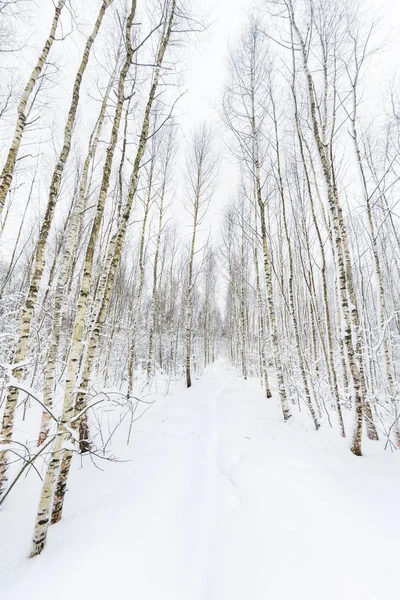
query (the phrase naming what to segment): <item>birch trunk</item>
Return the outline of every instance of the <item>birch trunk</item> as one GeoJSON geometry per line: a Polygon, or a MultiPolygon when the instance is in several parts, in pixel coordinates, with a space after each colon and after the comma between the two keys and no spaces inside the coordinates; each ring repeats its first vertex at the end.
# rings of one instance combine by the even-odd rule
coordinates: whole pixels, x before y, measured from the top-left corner
{"type": "Polygon", "coordinates": [[[192,217],[192,229],[187,269],[185,308],[185,366],[186,388],[191,387],[192,330],[193,308],[194,266],[194,259],[198,227],[204,216],[212,197],[212,185],[214,180],[216,164],[211,155],[211,132],[203,125],[194,134],[187,164],[187,175],[189,199],[189,210],[192,217]]]}
{"type": "Polygon", "coordinates": [[[142,297],[145,278],[145,271],[144,256],[146,233],[146,229],[152,197],[153,185],[154,165],[155,163],[153,154],[150,167],[148,185],[148,189],[144,209],[144,213],[141,231],[139,254],[139,281],[136,298],[133,311],[133,322],[131,330],[131,334],[132,340],[129,354],[128,371],[128,396],[131,397],[133,392],[134,369],[136,357],[136,339],[137,329],[140,318],[142,297]]]}
{"type": "Polygon", "coordinates": [[[240,263],[240,323],[241,345],[241,363],[242,375],[245,380],[247,379],[247,360],[246,337],[246,327],[245,282],[245,256],[244,233],[244,208],[242,204],[241,242],[240,263]]]}
{"type": "Polygon", "coordinates": [[[193,277],[193,265],[196,239],[198,215],[199,191],[197,187],[195,199],[193,218],[193,227],[190,250],[188,268],[186,299],[185,330],[185,363],[186,385],[187,389],[191,387],[191,354],[192,332],[192,299],[193,277]]]}
{"type": "Polygon", "coordinates": [[[261,198],[261,194],[259,189],[258,194],[258,202],[260,214],[261,230],[261,234],[263,247],[264,263],[264,270],[266,285],[268,311],[269,313],[270,331],[274,356],[274,360],[278,383],[278,389],[283,417],[285,421],[290,420],[291,413],[286,394],[284,379],[279,348],[274,302],[273,299],[273,290],[272,277],[271,260],[268,245],[266,224],[265,221],[265,208],[261,198]]]}
{"type": "Polygon", "coordinates": [[[163,224],[164,208],[164,200],[167,182],[166,177],[168,169],[168,160],[167,160],[164,171],[164,177],[160,196],[159,215],[157,235],[153,269],[153,278],[151,304],[149,319],[149,332],[148,349],[147,372],[147,377],[150,378],[153,366],[154,354],[154,337],[156,321],[155,322],[156,314],[157,288],[158,282],[158,262],[163,224]]]}
{"type": "Polygon", "coordinates": [[[254,181],[257,203],[260,215],[261,235],[262,240],[264,272],[266,287],[266,291],[270,330],[276,373],[278,384],[278,390],[283,417],[285,422],[290,419],[291,413],[286,394],[284,379],[279,347],[276,318],[273,296],[272,269],[270,253],[268,245],[266,221],[265,216],[265,206],[262,198],[260,174],[259,154],[258,145],[258,134],[255,116],[254,101],[254,95],[252,98],[252,125],[254,172],[254,181]]]}

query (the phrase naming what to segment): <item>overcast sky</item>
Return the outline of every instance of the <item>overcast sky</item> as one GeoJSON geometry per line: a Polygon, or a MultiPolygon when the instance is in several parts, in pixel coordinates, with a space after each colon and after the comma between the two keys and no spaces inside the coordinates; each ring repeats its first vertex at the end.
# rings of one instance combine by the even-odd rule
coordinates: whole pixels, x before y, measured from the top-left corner
{"type": "MultiPolygon", "coordinates": [[[[187,93],[178,106],[177,111],[183,137],[188,139],[191,131],[198,124],[205,121],[211,124],[216,132],[216,143],[223,156],[224,148],[218,128],[219,120],[218,111],[220,106],[221,94],[227,75],[227,58],[230,45],[234,45],[253,5],[262,6],[262,0],[191,0],[191,4],[197,13],[204,16],[205,21],[209,23],[207,31],[190,40],[186,52],[187,60],[186,81],[185,86],[187,93]]],[[[379,39],[385,42],[385,49],[374,62],[368,75],[368,97],[374,97],[378,103],[389,80],[398,70],[400,59],[400,1],[394,0],[363,0],[362,5],[370,18],[374,14],[380,18],[379,29],[379,39]]],[[[23,54],[18,70],[23,66],[26,73],[30,72],[37,54],[35,48],[41,47],[48,31],[54,8],[52,0],[33,0],[34,10],[30,21],[24,21],[25,33],[32,51],[23,54]]],[[[221,163],[218,192],[211,206],[208,224],[213,223],[215,227],[224,206],[236,188],[237,170],[225,156],[221,163]]],[[[98,0],[88,0],[82,3],[72,0],[72,4],[82,22],[92,23],[91,10],[98,11],[98,0]]],[[[61,80],[57,82],[59,98],[68,100],[70,92],[70,82],[61,80]]],[[[67,73],[68,61],[72,60],[68,53],[74,48],[70,46],[69,50],[62,55],[60,62],[67,73]]],[[[76,59],[82,50],[76,45],[76,59]]],[[[115,7],[120,4],[122,0],[115,0],[115,7]]],[[[145,0],[139,0],[139,6],[145,0]]],[[[69,48],[66,43],[62,48],[69,48]]],[[[75,69],[71,68],[72,76],[75,69]]]]}

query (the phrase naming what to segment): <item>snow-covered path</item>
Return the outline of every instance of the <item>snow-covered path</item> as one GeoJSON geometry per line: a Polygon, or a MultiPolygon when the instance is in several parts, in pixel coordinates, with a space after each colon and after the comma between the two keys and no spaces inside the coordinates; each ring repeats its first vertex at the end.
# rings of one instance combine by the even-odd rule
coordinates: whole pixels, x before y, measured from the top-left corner
{"type": "Polygon", "coordinates": [[[133,598],[147,600],[388,600],[400,598],[398,559],[400,548],[400,521],[397,514],[400,494],[399,457],[383,451],[382,445],[367,444],[362,460],[351,455],[344,440],[326,427],[315,434],[305,414],[297,415],[284,426],[277,404],[264,398],[257,382],[243,382],[227,365],[218,361],[190,388],[161,399],[134,427],[129,448],[122,442],[112,451],[127,462],[101,464],[103,473],[86,460],[84,467],[74,466],[63,521],[51,529],[48,545],[40,558],[26,560],[37,494],[36,480],[25,482],[0,514],[0,600],[121,600],[133,598]]]}

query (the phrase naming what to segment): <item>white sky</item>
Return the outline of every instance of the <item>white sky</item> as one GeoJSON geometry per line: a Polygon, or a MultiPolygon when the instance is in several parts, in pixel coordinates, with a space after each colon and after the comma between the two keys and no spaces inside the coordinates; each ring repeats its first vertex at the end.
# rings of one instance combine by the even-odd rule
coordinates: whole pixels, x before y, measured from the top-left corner
{"type": "MultiPolygon", "coordinates": [[[[263,0],[191,0],[191,4],[197,14],[203,14],[210,25],[207,31],[194,37],[186,51],[187,58],[186,85],[187,93],[177,107],[183,137],[188,139],[195,126],[204,121],[210,123],[215,131],[216,145],[223,155],[225,148],[221,140],[221,130],[218,113],[222,90],[227,74],[226,62],[230,43],[234,45],[252,5],[262,6],[263,0]]],[[[368,77],[368,96],[374,97],[378,103],[389,80],[398,70],[400,58],[400,1],[394,0],[363,0],[362,5],[364,10],[371,15],[376,14],[380,19],[379,29],[381,38],[386,41],[384,50],[375,61],[368,77]]],[[[32,51],[24,53],[18,66],[20,72],[22,67],[28,75],[37,55],[35,48],[40,48],[47,33],[54,9],[52,0],[32,0],[32,20],[23,23],[32,51]]],[[[212,224],[215,232],[223,207],[235,191],[237,176],[237,168],[227,159],[226,152],[221,165],[217,192],[212,204],[205,228],[212,224]]],[[[77,14],[82,23],[93,23],[92,14],[97,14],[99,0],[71,0],[77,14]]],[[[76,57],[72,58],[74,46],[69,41],[70,49],[58,58],[63,73],[67,73],[72,60],[80,56],[81,49],[76,46],[76,57]]],[[[70,90],[68,78],[64,81],[58,76],[58,96],[62,106],[62,99],[69,104],[70,90]]],[[[121,5],[122,0],[114,0],[114,6],[121,5]]],[[[179,203],[174,213],[175,218],[179,212],[179,203]]],[[[138,0],[139,6],[143,5],[144,0],[138,0]]],[[[0,67],[7,66],[5,61],[0,67]]],[[[55,107],[56,115],[59,108],[55,107]]],[[[73,75],[75,69],[70,69],[73,75]]]]}

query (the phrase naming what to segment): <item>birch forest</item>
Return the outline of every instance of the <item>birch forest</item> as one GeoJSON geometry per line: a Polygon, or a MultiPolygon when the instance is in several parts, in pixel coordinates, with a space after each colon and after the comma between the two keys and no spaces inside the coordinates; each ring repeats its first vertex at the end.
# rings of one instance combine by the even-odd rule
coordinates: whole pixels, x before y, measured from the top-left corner
{"type": "MultiPolygon", "coordinates": [[[[180,417],[173,400],[178,392],[194,423],[200,423],[190,405],[197,399],[206,405],[223,392],[227,407],[240,391],[239,411],[247,411],[251,396],[259,394],[259,406],[275,413],[277,437],[296,454],[297,437],[305,430],[315,460],[321,460],[320,439],[339,452],[342,462],[351,466],[350,480],[367,471],[376,452],[383,469],[398,468],[396,452],[400,445],[400,93],[397,63],[384,80],[378,76],[392,43],[378,17],[356,0],[261,0],[238,9],[239,21],[223,52],[224,76],[218,83],[217,102],[205,100],[213,117],[192,123],[185,115],[190,98],[190,58],[212,35],[215,17],[196,0],[50,0],[0,0],[0,522],[25,523],[16,554],[30,565],[39,554],[53,559],[62,548],[52,541],[61,520],[68,531],[67,503],[90,494],[92,471],[105,491],[113,486],[113,473],[130,480],[132,498],[138,492],[128,462],[146,464],[151,448],[138,444],[141,433],[180,417]],[[220,389],[225,372],[234,382],[220,389]],[[155,419],[162,401],[163,419],[155,419]],[[202,388],[208,376],[214,384],[202,388]]],[[[148,599],[294,598],[287,591],[268,595],[265,587],[230,594],[209,588],[194,593],[167,592],[163,584],[148,599]]],[[[151,488],[153,501],[165,501],[161,472],[139,481],[140,494],[151,488]]],[[[215,433],[231,423],[228,407],[223,417],[214,411],[209,456],[221,454],[215,433]]],[[[337,598],[390,600],[399,591],[394,581],[377,596],[338,593],[337,598]]],[[[47,599],[46,586],[34,591],[0,592],[2,599],[47,599]]],[[[130,592],[110,592],[77,592],[76,598],[130,598],[130,592]]],[[[328,592],[313,596],[310,590],[298,598],[331,598],[328,592]]],[[[8,541],[0,524],[0,538],[6,548],[8,541]]],[[[221,468],[231,486],[240,485],[221,468]]],[[[189,530],[197,518],[195,511],[187,523],[189,530]]],[[[266,422],[261,437],[272,435],[266,422]]],[[[258,474],[268,486],[269,474],[258,474]]],[[[182,424],[178,435],[189,435],[182,424]]]]}

